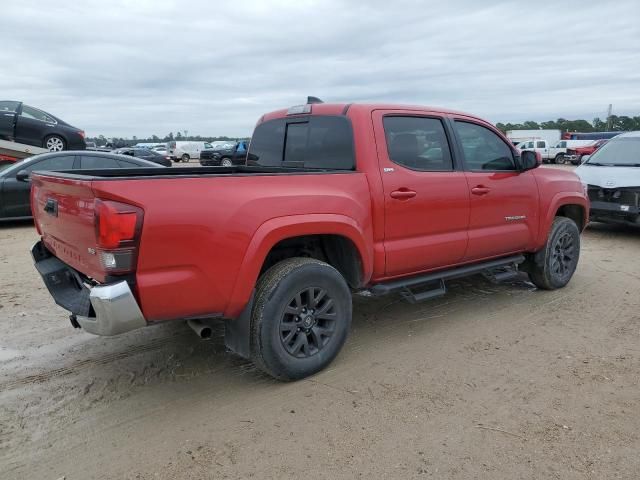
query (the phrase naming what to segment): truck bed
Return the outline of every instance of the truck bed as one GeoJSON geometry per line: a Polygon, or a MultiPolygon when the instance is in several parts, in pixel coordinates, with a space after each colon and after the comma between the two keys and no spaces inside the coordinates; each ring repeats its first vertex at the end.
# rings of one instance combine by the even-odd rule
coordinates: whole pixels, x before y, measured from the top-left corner
{"type": "Polygon", "coordinates": [[[140,304],[146,319],[151,322],[187,316],[236,315],[251,294],[254,279],[246,280],[243,275],[258,275],[262,259],[281,234],[287,236],[293,222],[296,226],[296,235],[341,234],[334,219],[341,218],[371,241],[371,199],[366,174],[351,170],[326,170],[248,166],[233,167],[105,169],[35,173],[32,177],[32,209],[45,246],[54,255],[81,274],[99,283],[107,283],[113,280],[103,267],[97,251],[95,204],[97,200],[125,203],[144,211],[135,279],[140,304]],[[190,302],[186,310],[180,299],[188,291],[190,302]],[[235,293],[236,282],[241,293],[235,293]]]}
{"type": "Polygon", "coordinates": [[[52,172],[46,171],[38,172],[42,175],[82,180],[118,180],[155,178],[160,179],[195,177],[243,176],[254,175],[280,175],[334,173],[355,173],[355,170],[331,169],[317,169],[286,167],[240,166],[223,167],[216,166],[212,167],[172,167],[171,169],[143,168],[97,169],[83,169],[81,174],[76,170],[67,170],[52,172]]]}

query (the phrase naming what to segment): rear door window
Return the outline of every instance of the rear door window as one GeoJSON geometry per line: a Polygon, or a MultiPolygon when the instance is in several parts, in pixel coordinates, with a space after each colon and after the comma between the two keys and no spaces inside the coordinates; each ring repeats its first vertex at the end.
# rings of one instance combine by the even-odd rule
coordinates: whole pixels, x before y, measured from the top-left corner
{"type": "Polygon", "coordinates": [[[413,170],[424,171],[453,171],[452,159],[448,142],[441,119],[423,117],[407,116],[386,116],[383,120],[389,158],[395,163],[413,170]]]}
{"type": "Polygon", "coordinates": [[[100,156],[81,156],[80,169],[103,169],[120,168],[118,161],[112,158],[100,156]]]}
{"type": "Polygon", "coordinates": [[[545,142],[543,141],[538,141],[536,145],[536,148],[545,148],[545,142]]]}
{"type": "Polygon", "coordinates": [[[55,120],[49,115],[42,111],[26,105],[23,105],[21,116],[27,118],[38,120],[49,123],[55,123],[55,120]]]}
{"type": "Polygon", "coordinates": [[[16,112],[19,104],[19,102],[13,101],[0,101],[0,112],[16,112]]]}
{"type": "Polygon", "coordinates": [[[355,166],[353,147],[353,136],[350,122],[346,117],[324,116],[313,116],[301,121],[300,119],[293,120],[279,119],[266,122],[257,127],[251,141],[248,159],[248,164],[267,166],[300,167],[315,169],[331,169],[352,170],[355,166]]]}
{"type": "Polygon", "coordinates": [[[47,171],[68,170],[73,169],[75,158],[75,156],[71,155],[64,156],[57,156],[48,158],[31,165],[24,169],[29,172],[38,171],[47,171]]]}

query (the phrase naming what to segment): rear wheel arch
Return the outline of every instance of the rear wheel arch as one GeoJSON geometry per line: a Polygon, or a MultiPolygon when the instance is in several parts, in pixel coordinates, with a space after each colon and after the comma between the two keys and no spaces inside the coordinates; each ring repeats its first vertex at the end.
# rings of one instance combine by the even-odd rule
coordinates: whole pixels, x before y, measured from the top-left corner
{"type": "Polygon", "coordinates": [[[299,257],[311,258],[325,262],[335,268],[345,279],[351,288],[359,288],[362,284],[362,259],[355,244],[347,236],[332,234],[316,234],[291,237],[281,240],[272,246],[264,260],[259,275],[261,275],[272,266],[284,259],[299,257]]]}
{"type": "Polygon", "coordinates": [[[252,292],[260,277],[269,267],[283,259],[301,256],[326,261],[341,273],[351,288],[357,288],[366,284],[371,279],[373,264],[373,247],[354,220],[346,216],[335,214],[313,214],[306,216],[278,217],[262,224],[253,236],[238,272],[230,299],[225,312],[225,317],[234,318],[238,316],[251,297],[252,292]],[[323,251],[323,255],[318,255],[318,251],[323,251]]]}

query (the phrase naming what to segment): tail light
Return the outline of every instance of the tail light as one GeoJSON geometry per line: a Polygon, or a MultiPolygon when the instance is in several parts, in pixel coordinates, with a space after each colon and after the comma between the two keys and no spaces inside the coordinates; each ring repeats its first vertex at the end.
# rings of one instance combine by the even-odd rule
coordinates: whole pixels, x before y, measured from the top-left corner
{"type": "Polygon", "coordinates": [[[79,135],[84,139],[85,137],[85,132],[81,130],[77,132],[80,134],[79,135]]]}
{"type": "Polygon", "coordinates": [[[95,199],[95,222],[97,245],[96,252],[105,270],[111,273],[128,273],[135,269],[143,219],[143,210],[138,207],[114,201],[95,199]]]}

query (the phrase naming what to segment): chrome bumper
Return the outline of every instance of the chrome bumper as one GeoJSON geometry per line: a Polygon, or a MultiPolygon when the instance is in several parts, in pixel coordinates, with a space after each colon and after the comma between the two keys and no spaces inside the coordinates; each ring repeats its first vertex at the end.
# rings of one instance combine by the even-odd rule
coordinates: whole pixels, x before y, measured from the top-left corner
{"type": "Polygon", "coordinates": [[[126,281],[113,284],[92,287],[89,296],[90,302],[96,315],[96,317],[76,316],[76,320],[84,330],[95,335],[112,336],[145,326],[147,323],[126,281]]]}
{"type": "Polygon", "coordinates": [[[72,324],[74,320],[89,333],[106,336],[112,336],[145,326],[147,323],[127,282],[123,280],[116,283],[90,286],[77,271],[51,254],[40,240],[33,246],[32,251],[35,266],[55,302],[72,313],[72,324]]]}

